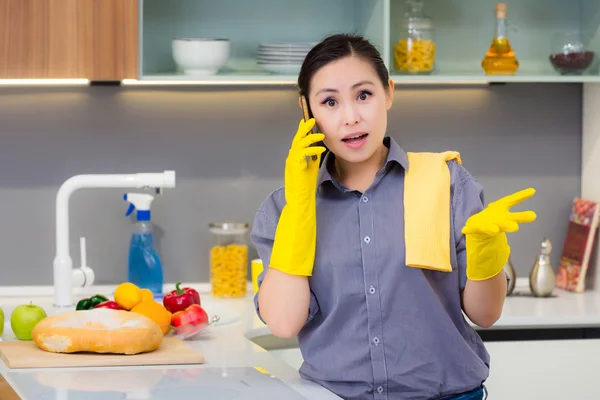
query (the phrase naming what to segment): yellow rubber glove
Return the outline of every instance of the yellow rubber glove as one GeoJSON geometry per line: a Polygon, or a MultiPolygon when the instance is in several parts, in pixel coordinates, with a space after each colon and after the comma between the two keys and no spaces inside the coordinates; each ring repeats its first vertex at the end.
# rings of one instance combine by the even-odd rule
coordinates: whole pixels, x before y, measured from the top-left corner
{"type": "Polygon", "coordinates": [[[316,121],[312,118],[307,121],[301,120],[287,157],[285,166],[284,185],[286,204],[283,209],[277,227],[269,267],[277,269],[288,274],[306,276],[312,275],[316,244],[316,187],[321,154],[326,150],[323,146],[310,146],[324,139],[323,133],[310,133],[316,121]],[[311,156],[316,156],[314,160],[311,156]]]}
{"type": "Polygon", "coordinates": [[[467,221],[462,231],[466,239],[466,270],[467,278],[471,280],[485,280],[493,277],[503,270],[505,264],[510,254],[510,249],[505,232],[516,232],[519,228],[519,223],[528,223],[536,220],[536,214],[532,211],[512,212],[508,209],[535,195],[535,189],[529,188],[509,195],[489,204],[484,210],[471,216],[467,221]]]}

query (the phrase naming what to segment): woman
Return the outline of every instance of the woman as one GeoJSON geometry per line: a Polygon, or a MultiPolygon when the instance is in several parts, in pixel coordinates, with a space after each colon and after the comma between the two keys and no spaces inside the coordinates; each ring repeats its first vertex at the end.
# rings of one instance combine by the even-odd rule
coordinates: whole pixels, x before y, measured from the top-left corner
{"type": "MultiPolygon", "coordinates": [[[[506,275],[501,272],[510,252],[505,233],[518,230],[518,224],[534,221],[534,212],[511,213],[509,208],[534,194],[533,188],[519,192],[484,207],[482,186],[462,167],[458,154],[443,154],[443,161],[418,166],[418,157],[411,158],[387,135],[387,112],[392,105],[394,85],[377,50],[360,36],[332,35],[308,52],[298,78],[300,94],[306,97],[313,117],[308,121],[301,120],[285,164],[284,187],[271,193],[258,209],[250,236],[265,266],[255,300],[258,315],[276,336],[298,338],[304,361],[300,371],[302,377],[316,382],[345,399],[482,399],[489,370],[489,356],[479,336],[463,317],[463,310],[472,322],[484,327],[490,327],[501,315],[506,292],[506,275]],[[448,267],[414,258],[415,237],[436,227],[415,225],[414,216],[421,200],[427,205],[433,187],[449,199],[439,209],[448,211],[448,217],[429,220],[430,224],[446,223],[446,232],[430,236],[447,234],[448,267]],[[442,165],[443,171],[436,172],[443,183],[444,172],[448,178],[447,184],[415,181],[414,177],[442,165]],[[321,133],[310,133],[316,121],[321,133]],[[405,212],[410,202],[411,213],[405,212]],[[407,262],[409,249],[412,262],[407,262]]],[[[444,256],[440,243],[420,250],[444,256]]]]}

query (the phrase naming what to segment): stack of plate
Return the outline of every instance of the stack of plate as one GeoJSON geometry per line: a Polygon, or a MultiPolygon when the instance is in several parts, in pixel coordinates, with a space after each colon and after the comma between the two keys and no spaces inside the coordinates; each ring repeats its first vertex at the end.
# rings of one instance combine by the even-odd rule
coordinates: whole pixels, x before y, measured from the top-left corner
{"type": "Polygon", "coordinates": [[[307,53],[317,43],[295,42],[266,42],[260,44],[257,53],[257,62],[264,70],[279,74],[298,74],[302,63],[307,53]]]}

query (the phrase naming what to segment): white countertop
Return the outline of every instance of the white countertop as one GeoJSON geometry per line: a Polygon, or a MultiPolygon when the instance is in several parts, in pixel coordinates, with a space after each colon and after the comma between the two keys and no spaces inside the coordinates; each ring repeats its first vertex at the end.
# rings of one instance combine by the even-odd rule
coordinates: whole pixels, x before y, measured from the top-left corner
{"type": "Polygon", "coordinates": [[[512,329],[535,328],[600,327],[600,291],[590,291],[582,293],[574,293],[559,289],[554,290],[552,297],[544,298],[536,298],[531,295],[527,278],[518,278],[512,295],[506,298],[501,318],[489,329],[512,329]]]}
{"type": "MultiPolygon", "coordinates": [[[[513,293],[506,299],[501,318],[488,330],[501,329],[549,328],[600,327],[600,291],[590,291],[579,294],[556,289],[552,297],[544,298],[536,298],[531,296],[527,279],[518,278],[513,293]]],[[[269,330],[255,315],[252,326],[245,335],[250,338],[271,334],[269,330]]],[[[485,329],[470,323],[474,328],[480,330],[485,329]]],[[[253,304],[249,304],[249,307],[253,309],[253,304]]]]}
{"type": "MultiPolygon", "coordinates": [[[[0,359],[0,372],[22,399],[45,398],[60,400],[84,399],[85,392],[95,392],[95,399],[131,398],[140,399],[156,399],[158,390],[165,390],[164,385],[168,384],[179,389],[169,388],[169,399],[200,392],[205,394],[197,398],[223,398],[223,394],[216,391],[214,382],[227,375],[240,374],[239,369],[245,367],[259,367],[288,386],[283,390],[294,390],[306,399],[326,400],[339,398],[320,386],[300,378],[298,371],[246,338],[244,334],[254,322],[254,313],[247,312],[252,301],[251,292],[243,299],[215,299],[206,292],[207,285],[183,284],[182,286],[192,286],[200,290],[202,305],[210,315],[216,314],[225,317],[193,340],[185,341],[203,354],[206,362],[202,365],[182,366],[109,367],[95,368],[10,369],[0,359]],[[184,390],[183,382],[188,385],[188,391],[174,394],[173,390],[184,390]],[[123,393],[108,392],[116,387],[123,393]],[[193,387],[194,380],[204,388],[193,387]],[[207,374],[213,377],[207,382],[207,374]]],[[[18,304],[33,302],[44,307],[50,315],[60,312],[51,307],[53,298],[46,293],[45,289],[36,291],[47,295],[36,296],[36,292],[30,292],[32,296],[24,296],[28,288],[22,287],[19,296],[4,296],[0,287],[0,307],[4,308],[7,325],[2,340],[15,339],[9,328],[10,311],[18,304]]],[[[112,287],[94,287],[76,299],[97,293],[112,294],[112,287]]],[[[263,388],[265,393],[274,390],[275,386],[263,388]]],[[[289,394],[283,393],[283,397],[292,398],[289,394]]],[[[259,382],[254,385],[259,386],[265,382],[259,382]]],[[[251,399],[258,397],[241,397],[251,399]]]]}
{"type": "MultiPolygon", "coordinates": [[[[208,313],[224,316],[218,325],[210,328],[196,340],[187,341],[190,345],[204,354],[206,361],[205,365],[179,367],[175,366],[68,369],[11,370],[0,360],[0,372],[19,394],[27,387],[51,381],[62,388],[53,389],[63,394],[55,398],[73,399],[73,389],[96,390],[98,382],[116,379],[114,386],[135,387],[127,398],[144,398],[164,375],[193,376],[207,368],[212,370],[217,369],[222,373],[242,367],[261,367],[306,398],[315,400],[338,398],[319,386],[300,378],[296,370],[254,343],[250,339],[271,334],[268,328],[259,320],[254,311],[251,292],[243,299],[214,299],[207,293],[209,286],[205,284],[184,283],[184,286],[192,286],[200,290],[203,303],[208,313]],[[93,380],[88,376],[93,370],[93,380]]],[[[534,298],[527,295],[526,280],[519,279],[515,291],[515,295],[507,298],[502,317],[491,329],[573,327],[600,327],[600,293],[592,292],[577,294],[556,290],[553,298],[534,298]]],[[[0,305],[4,310],[7,323],[12,309],[19,304],[32,301],[45,307],[50,314],[57,312],[52,309],[52,287],[34,287],[0,288],[0,305]]],[[[110,295],[114,286],[96,286],[91,288],[78,289],[76,298],[99,293],[110,295]]],[[[3,340],[10,340],[11,332],[5,332],[3,340]]]]}

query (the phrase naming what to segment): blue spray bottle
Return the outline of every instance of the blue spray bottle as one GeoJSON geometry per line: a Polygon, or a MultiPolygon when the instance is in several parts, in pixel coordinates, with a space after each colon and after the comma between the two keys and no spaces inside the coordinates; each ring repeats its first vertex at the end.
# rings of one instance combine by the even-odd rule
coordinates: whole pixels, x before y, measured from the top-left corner
{"type": "Polygon", "coordinates": [[[125,193],[124,200],[129,202],[130,206],[125,215],[128,216],[136,209],[137,222],[131,237],[128,264],[128,281],[135,284],[139,287],[148,289],[153,293],[154,297],[162,297],[163,281],[163,273],[161,261],[154,247],[153,225],[151,219],[150,207],[154,197],[148,194],[132,193],[125,193]]]}

